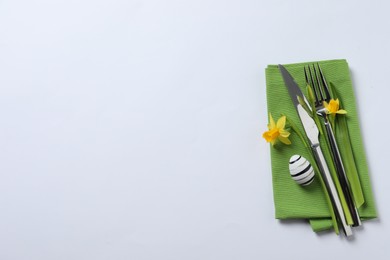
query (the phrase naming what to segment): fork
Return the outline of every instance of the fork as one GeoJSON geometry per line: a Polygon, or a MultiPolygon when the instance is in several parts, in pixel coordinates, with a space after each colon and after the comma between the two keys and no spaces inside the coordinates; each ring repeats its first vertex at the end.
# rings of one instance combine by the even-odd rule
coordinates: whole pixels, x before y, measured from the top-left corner
{"type": "Polygon", "coordinates": [[[360,226],[361,222],[359,214],[355,204],[353,200],[352,195],[351,189],[346,175],[345,170],[338,147],[332,128],[328,118],[328,115],[323,103],[325,102],[329,103],[331,98],[328,86],[322,70],[318,62],[316,67],[314,64],[305,66],[304,70],[306,82],[313,89],[315,101],[314,101],[316,113],[323,118],[323,123],[325,127],[327,135],[331,150],[333,160],[337,173],[341,186],[343,192],[353,221],[353,226],[360,226]]]}

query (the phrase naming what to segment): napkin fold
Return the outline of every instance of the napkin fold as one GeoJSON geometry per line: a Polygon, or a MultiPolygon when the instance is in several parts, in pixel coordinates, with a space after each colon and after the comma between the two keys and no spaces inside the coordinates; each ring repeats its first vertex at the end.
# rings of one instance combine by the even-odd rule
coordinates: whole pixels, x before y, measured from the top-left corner
{"type": "MultiPolygon", "coordinates": [[[[324,192],[317,176],[311,185],[304,187],[300,186],[293,181],[289,173],[289,160],[292,155],[298,154],[311,161],[310,151],[303,144],[296,133],[292,132],[289,138],[293,144],[287,145],[279,143],[271,148],[271,156],[273,191],[276,219],[307,219],[315,232],[326,230],[332,228],[331,216],[324,192]]],[[[319,62],[328,82],[333,83],[342,102],[343,109],[347,110],[347,122],[354,156],[364,196],[365,202],[358,210],[362,219],[369,219],[377,217],[375,205],[369,177],[369,172],[360,131],[358,115],[356,107],[356,102],[349,70],[348,64],[346,60],[328,60],[319,62]]],[[[283,113],[290,120],[304,133],[302,125],[290,97],[277,65],[269,65],[266,69],[266,86],[268,111],[273,117],[276,121],[283,113]]],[[[293,77],[306,96],[306,86],[304,74],[304,65],[316,63],[316,62],[299,63],[284,65],[293,77]]],[[[327,150],[325,137],[320,137],[321,147],[327,150]]]]}

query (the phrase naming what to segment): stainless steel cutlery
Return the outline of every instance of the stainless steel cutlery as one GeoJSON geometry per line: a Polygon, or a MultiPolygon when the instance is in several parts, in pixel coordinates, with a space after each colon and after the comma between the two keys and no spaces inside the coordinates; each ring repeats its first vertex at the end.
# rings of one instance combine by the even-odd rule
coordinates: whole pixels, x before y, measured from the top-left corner
{"type": "MultiPolygon", "coordinates": [[[[296,109],[302,124],[307,137],[310,143],[311,149],[330,198],[336,217],[342,229],[346,236],[352,235],[352,231],[351,226],[347,224],[346,218],[343,209],[337,190],[328,166],[320,146],[319,137],[319,130],[315,122],[307,110],[311,107],[309,103],[299,87],[285,67],[279,64],[279,68],[289,94],[296,109]]],[[[317,100],[318,108],[316,105],[316,112],[321,115],[323,108],[320,107],[321,100],[325,100],[329,95],[327,87],[322,89],[315,93],[319,95],[317,100]]],[[[312,74],[317,73],[317,80],[325,80],[324,77],[320,78],[324,74],[316,72],[313,69],[312,74]]],[[[338,152],[337,146],[333,134],[333,139],[336,151],[338,152]]],[[[356,209],[354,212],[359,220],[357,223],[361,223],[356,209]]],[[[309,70],[307,73],[307,80],[311,79],[309,70]]],[[[325,113],[323,116],[324,120],[324,125],[327,118],[325,113]]],[[[338,162],[340,169],[336,167],[339,170],[341,170],[342,163],[338,162]]]]}

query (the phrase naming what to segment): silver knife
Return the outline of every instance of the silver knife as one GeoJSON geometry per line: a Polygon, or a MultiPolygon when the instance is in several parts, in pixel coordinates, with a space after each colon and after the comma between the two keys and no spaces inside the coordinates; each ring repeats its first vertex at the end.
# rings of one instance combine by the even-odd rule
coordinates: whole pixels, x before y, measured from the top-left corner
{"type": "Polygon", "coordinates": [[[306,107],[310,108],[306,99],[301,90],[290,74],[283,65],[278,65],[280,71],[293,103],[299,116],[309,142],[321,175],[324,182],[332,204],[336,217],[341,225],[342,229],[346,236],[352,236],[352,229],[347,223],[338,192],[334,183],[319,143],[319,131],[313,119],[305,109],[302,104],[302,99],[308,106],[306,107]]]}

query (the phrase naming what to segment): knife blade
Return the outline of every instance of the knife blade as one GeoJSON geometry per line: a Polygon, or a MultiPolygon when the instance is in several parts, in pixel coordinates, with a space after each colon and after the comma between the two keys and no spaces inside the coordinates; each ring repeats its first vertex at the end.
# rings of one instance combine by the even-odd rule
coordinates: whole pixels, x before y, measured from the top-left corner
{"type": "Polygon", "coordinates": [[[352,229],[346,222],[345,216],[337,190],[328,167],[319,142],[319,130],[313,119],[303,106],[302,102],[299,101],[302,100],[309,106],[307,100],[298,85],[294,79],[284,66],[278,65],[279,69],[292,101],[300,119],[309,142],[316,162],[330,198],[336,217],[341,226],[343,231],[346,236],[352,235],[352,229]]]}

